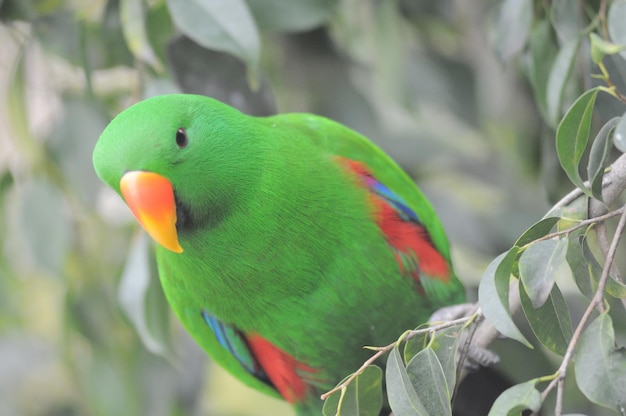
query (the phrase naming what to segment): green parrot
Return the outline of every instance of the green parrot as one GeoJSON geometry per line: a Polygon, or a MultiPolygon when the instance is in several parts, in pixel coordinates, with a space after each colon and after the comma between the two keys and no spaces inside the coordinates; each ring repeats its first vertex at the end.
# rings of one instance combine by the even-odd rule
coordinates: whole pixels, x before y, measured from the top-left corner
{"type": "Polygon", "coordinates": [[[464,302],[464,289],[452,269],[447,238],[430,204],[414,183],[391,158],[363,136],[332,120],[309,114],[285,114],[266,117],[252,117],[214,99],[196,95],[175,94],[154,97],[135,104],[115,117],[102,133],[92,156],[97,175],[123,198],[145,230],[155,241],[158,271],[166,297],[177,317],[200,345],[218,363],[247,385],[290,402],[298,415],[321,415],[321,395],[357,369],[372,353],[362,347],[385,345],[397,339],[403,332],[425,322],[437,308],[464,302]]]}

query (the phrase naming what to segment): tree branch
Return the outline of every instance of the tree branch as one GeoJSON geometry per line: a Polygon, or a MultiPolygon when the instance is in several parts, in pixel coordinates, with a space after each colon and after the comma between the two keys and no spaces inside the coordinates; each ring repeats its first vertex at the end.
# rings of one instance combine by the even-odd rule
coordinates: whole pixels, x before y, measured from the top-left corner
{"type": "MultiPolygon", "coordinates": [[[[608,206],[614,203],[626,188],[626,154],[623,154],[610,166],[603,179],[603,201],[590,200],[588,218],[602,218],[608,211],[608,206]]],[[[496,339],[499,334],[497,330],[487,320],[482,320],[478,325],[474,338],[474,344],[486,348],[496,339]]],[[[579,198],[586,198],[586,195],[579,189],[575,189],[564,197],[554,205],[550,212],[573,205],[579,198]]],[[[512,316],[521,308],[519,296],[518,284],[516,280],[509,286],[509,307],[512,316]]]]}

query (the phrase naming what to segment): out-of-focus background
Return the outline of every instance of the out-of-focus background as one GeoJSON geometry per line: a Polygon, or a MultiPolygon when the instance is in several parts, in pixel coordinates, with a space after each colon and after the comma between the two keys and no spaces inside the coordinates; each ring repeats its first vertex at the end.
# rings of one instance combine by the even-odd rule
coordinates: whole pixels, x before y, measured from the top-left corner
{"type": "MultiPolygon", "coordinates": [[[[472,297],[485,266],[549,209],[550,205],[573,187],[560,170],[554,148],[555,125],[542,116],[544,102],[536,98],[561,44],[591,23],[600,2],[560,0],[548,7],[529,0],[385,0],[222,0],[194,0],[0,0],[0,280],[0,415],[266,415],[291,414],[286,405],[245,388],[211,364],[170,315],[140,232],[120,199],[98,181],[91,164],[91,151],[106,123],[124,108],[145,97],[170,92],[192,92],[213,96],[254,115],[301,111],[325,115],[358,130],[380,145],[413,176],[434,205],[451,239],[455,266],[472,297]]],[[[510,341],[508,353],[519,358],[504,361],[501,369],[521,380],[546,372],[552,358],[525,360],[526,349],[510,341]]],[[[564,93],[565,109],[588,82],[591,64],[579,61],[564,93]]],[[[610,116],[613,102],[598,100],[610,116]]]]}

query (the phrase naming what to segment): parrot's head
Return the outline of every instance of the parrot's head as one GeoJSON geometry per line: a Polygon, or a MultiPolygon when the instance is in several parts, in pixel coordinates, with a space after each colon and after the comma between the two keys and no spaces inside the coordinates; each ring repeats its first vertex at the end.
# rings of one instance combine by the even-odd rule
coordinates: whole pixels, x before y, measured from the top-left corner
{"type": "Polygon", "coordinates": [[[183,251],[178,236],[218,223],[236,205],[258,176],[259,166],[255,161],[260,149],[255,148],[253,121],[235,109],[205,96],[175,94],[154,97],[133,105],[113,119],[100,136],[93,153],[93,163],[98,176],[122,196],[141,225],[156,242],[165,248],[178,253],[183,251]]]}

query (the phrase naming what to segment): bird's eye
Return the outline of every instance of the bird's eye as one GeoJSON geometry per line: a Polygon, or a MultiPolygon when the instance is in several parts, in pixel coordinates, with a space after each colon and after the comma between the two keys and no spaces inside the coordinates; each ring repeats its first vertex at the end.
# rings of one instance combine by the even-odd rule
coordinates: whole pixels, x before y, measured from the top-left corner
{"type": "Polygon", "coordinates": [[[188,137],[186,132],[184,128],[178,128],[177,132],[176,133],[176,143],[179,148],[185,148],[188,144],[188,137]]]}

